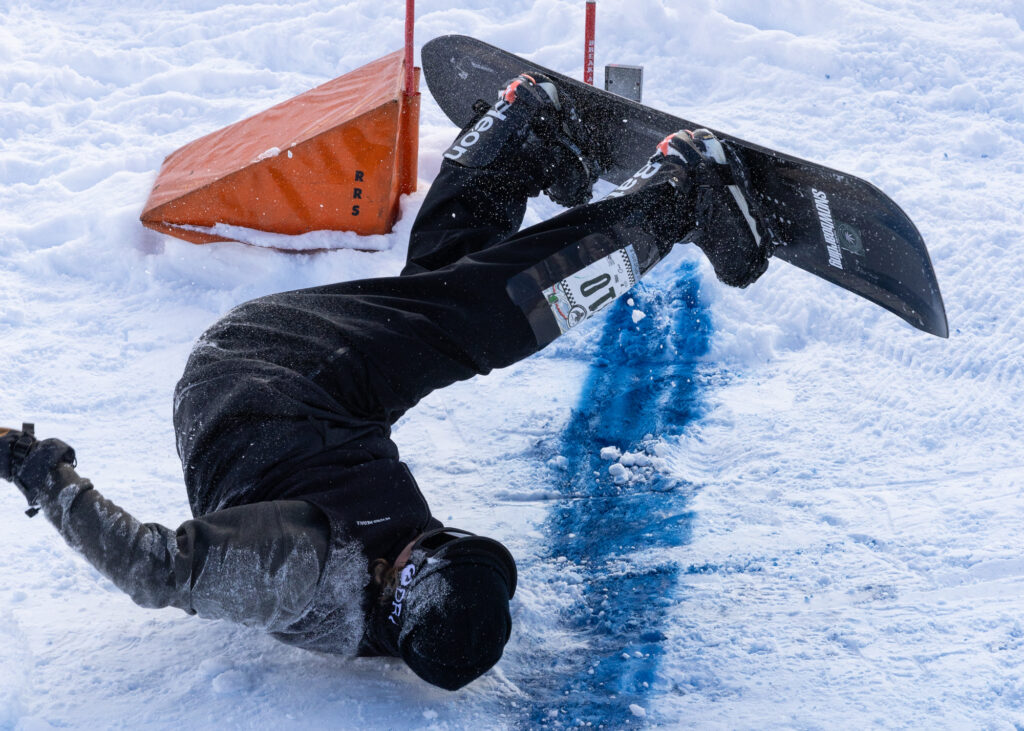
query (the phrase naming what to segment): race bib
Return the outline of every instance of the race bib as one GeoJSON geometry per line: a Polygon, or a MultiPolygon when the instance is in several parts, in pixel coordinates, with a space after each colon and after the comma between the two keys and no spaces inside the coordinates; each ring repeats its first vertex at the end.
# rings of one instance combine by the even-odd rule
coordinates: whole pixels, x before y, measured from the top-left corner
{"type": "Polygon", "coordinates": [[[563,334],[606,307],[635,284],[639,276],[638,262],[632,245],[612,253],[564,279],[545,291],[546,298],[558,327],[563,334]]]}

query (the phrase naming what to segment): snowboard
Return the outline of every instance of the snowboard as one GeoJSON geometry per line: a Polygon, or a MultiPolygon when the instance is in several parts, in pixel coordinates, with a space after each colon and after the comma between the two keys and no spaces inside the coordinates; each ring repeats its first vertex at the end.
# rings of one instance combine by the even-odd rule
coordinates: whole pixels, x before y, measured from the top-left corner
{"type": "MultiPolygon", "coordinates": [[[[773,256],[857,294],[898,315],[919,330],[948,338],[947,320],[940,291],[925,243],[909,217],[882,190],[859,178],[713,130],[725,148],[745,165],[774,242],[773,256]]],[[[527,70],[549,75],[557,84],[560,92],[570,99],[589,130],[607,152],[602,178],[618,186],[645,165],[660,141],[679,129],[696,129],[704,126],[660,111],[571,78],[474,38],[451,34],[433,39],[422,47],[422,67],[429,90],[445,114],[461,129],[473,119],[473,103],[480,98],[491,104],[510,79],[527,70]]]]}

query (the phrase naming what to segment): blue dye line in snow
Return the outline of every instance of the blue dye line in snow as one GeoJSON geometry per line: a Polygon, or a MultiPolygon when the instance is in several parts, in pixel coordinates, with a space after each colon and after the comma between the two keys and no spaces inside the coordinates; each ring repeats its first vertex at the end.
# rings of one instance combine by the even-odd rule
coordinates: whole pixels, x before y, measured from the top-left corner
{"type": "Polygon", "coordinates": [[[708,315],[698,297],[699,281],[692,262],[678,265],[674,282],[660,289],[641,285],[613,305],[607,314],[599,349],[600,357],[588,375],[578,406],[561,438],[560,449],[566,469],[557,489],[569,498],[558,502],[546,524],[552,560],[566,560],[574,572],[583,576],[582,599],[562,621],[588,648],[558,657],[552,664],[550,681],[557,694],[549,699],[536,698],[530,725],[552,727],[590,724],[594,727],[621,728],[644,723],[629,707],[634,704],[642,706],[653,686],[663,647],[665,610],[675,602],[678,568],[671,560],[651,558],[650,550],[684,545],[692,535],[688,484],[649,467],[631,468],[636,477],[617,486],[600,451],[603,446],[648,455],[659,439],[678,435],[697,415],[697,360],[707,352],[711,330],[708,315]],[[634,309],[647,315],[634,323],[634,309]]]}

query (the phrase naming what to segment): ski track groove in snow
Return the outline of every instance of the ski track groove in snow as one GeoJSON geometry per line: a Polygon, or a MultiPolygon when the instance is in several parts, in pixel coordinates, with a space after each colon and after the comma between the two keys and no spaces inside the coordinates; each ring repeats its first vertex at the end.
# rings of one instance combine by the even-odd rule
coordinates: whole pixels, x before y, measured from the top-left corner
{"type": "Polygon", "coordinates": [[[585,646],[566,653],[537,648],[536,674],[521,684],[535,701],[524,727],[576,727],[586,724],[621,729],[637,725],[648,695],[655,691],[655,676],[663,649],[663,608],[675,591],[678,566],[657,553],[686,542],[690,534],[687,484],[669,476],[658,453],[661,440],[678,434],[699,412],[697,365],[707,350],[710,331],[691,263],[684,262],[672,271],[673,282],[662,290],[650,290],[642,284],[615,303],[606,316],[597,351],[602,354],[590,370],[573,415],[554,444],[554,491],[572,496],[568,501],[556,499],[546,524],[550,557],[559,573],[571,570],[581,578],[561,623],[583,638],[585,646]],[[634,311],[644,312],[646,317],[634,322],[634,311]]]}
{"type": "MultiPolygon", "coordinates": [[[[324,657],[289,648],[245,629],[136,607],[60,544],[40,518],[29,522],[12,487],[0,499],[5,547],[0,556],[0,727],[496,728],[522,726],[555,708],[566,727],[592,703],[598,723],[697,728],[1024,728],[1024,577],[1019,538],[1024,511],[1024,374],[1020,181],[1024,172],[1024,9],[1018,0],[779,0],[638,0],[599,4],[597,84],[603,63],[643,64],[647,103],[757,142],[863,176],[890,194],[912,217],[928,243],[949,315],[950,340],[929,339],[877,308],[778,262],[748,291],[724,289],[697,253],[684,250],[649,276],[646,298],[672,291],[680,260],[696,266],[713,335],[694,372],[700,387],[700,417],[682,419],[660,448],[675,512],[687,511],[671,546],[558,561],[557,510],[595,516],[607,497],[574,484],[551,459],[582,401],[594,357],[603,357],[605,322],[588,323],[525,363],[432,395],[398,424],[394,434],[439,519],[505,540],[521,564],[513,638],[496,670],[455,695],[425,686],[398,662],[324,657]],[[630,633],[590,636],[591,608],[609,582],[643,581],[648,566],[670,579],[650,659],[600,654],[630,633]],[[634,664],[653,679],[636,697],[609,699],[594,684],[615,677],[628,686],[634,664]],[[591,681],[584,659],[596,647],[605,674],[591,681]],[[558,674],[538,663],[565,657],[558,674]],[[609,575],[593,581],[600,561],[609,575]]],[[[170,394],[196,336],[235,303],[270,292],[399,271],[411,219],[454,131],[426,93],[423,98],[419,192],[403,201],[404,217],[380,253],[289,256],[234,244],[196,247],[141,229],[137,218],[162,159],[179,146],[401,47],[401,3],[309,0],[289,5],[149,0],[129,7],[89,0],[0,6],[0,410],[0,424],[29,419],[77,447],[81,472],[141,518],[175,526],[188,515],[170,424],[170,394]]],[[[417,43],[443,33],[468,33],[579,77],[584,3],[573,0],[422,2],[418,3],[417,43]]],[[[656,492],[635,490],[622,511],[649,504],[656,492]]],[[[528,225],[558,210],[540,201],[527,211],[528,225]]],[[[579,445],[581,466],[605,444],[579,445]]],[[[623,602],[617,616],[626,624],[634,608],[623,602]]]]}

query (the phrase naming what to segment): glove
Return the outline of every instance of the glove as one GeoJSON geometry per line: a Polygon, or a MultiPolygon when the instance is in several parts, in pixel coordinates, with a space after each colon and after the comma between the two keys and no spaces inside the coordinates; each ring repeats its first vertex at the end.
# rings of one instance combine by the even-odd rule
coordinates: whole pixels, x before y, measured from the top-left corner
{"type": "Polygon", "coordinates": [[[0,427],[0,478],[14,482],[31,506],[27,513],[32,518],[39,510],[39,503],[42,490],[46,484],[46,477],[50,469],[62,462],[75,465],[75,451],[61,441],[50,439],[40,442],[34,437],[34,424],[24,423],[21,431],[0,427]]]}
{"type": "Polygon", "coordinates": [[[33,424],[25,423],[21,431],[0,427],[0,478],[10,481],[14,480],[24,460],[36,442],[33,424]]]}

